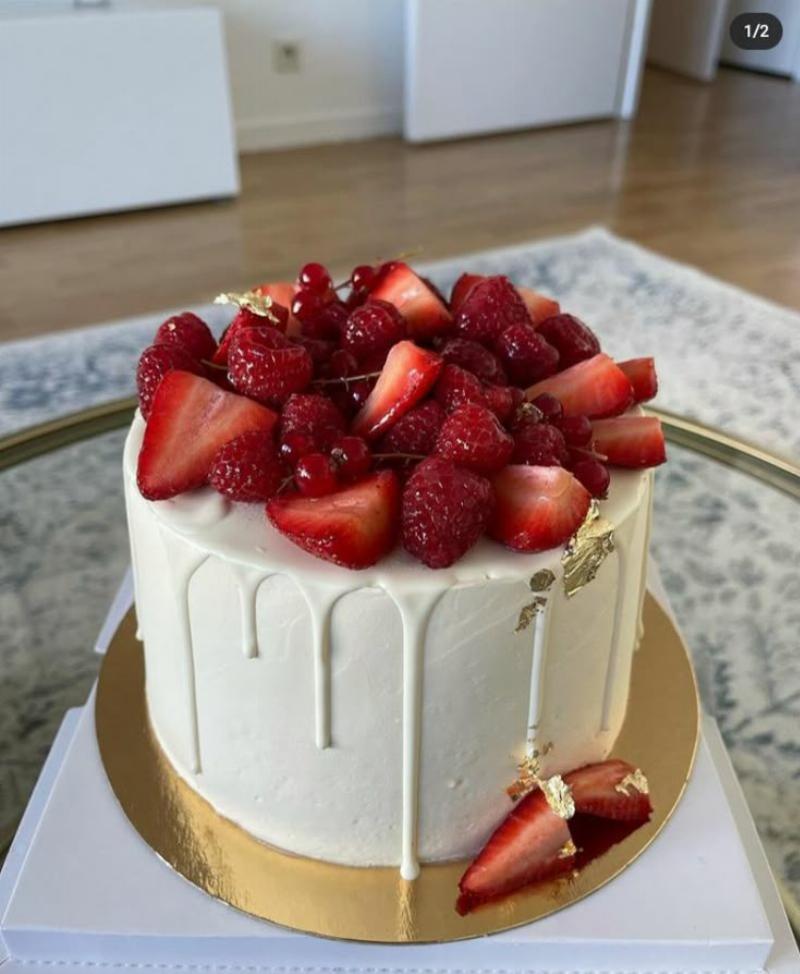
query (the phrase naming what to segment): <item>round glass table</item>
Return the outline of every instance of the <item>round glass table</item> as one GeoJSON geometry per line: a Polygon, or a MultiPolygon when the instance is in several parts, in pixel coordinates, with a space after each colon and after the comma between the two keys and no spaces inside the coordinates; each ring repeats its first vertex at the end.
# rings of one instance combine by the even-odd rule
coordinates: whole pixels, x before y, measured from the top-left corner
{"type": "MultiPolygon", "coordinates": [[[[652,553],[693,656],[704,706],[718,721],[784,896],[788,912],[797,930],[800,892],[800,637],[800,467],[722,433],[662,411],[651,410],[662,417],[670,444],[669,463],[657,471],[652,553]]],[[[66,708],[83,704],[99,668],[93,644],[129,559],[121,476],[122,444],[135,404],[126,398],[0,439],[0,765],[0,858],[5,850],[66,708]]]]}

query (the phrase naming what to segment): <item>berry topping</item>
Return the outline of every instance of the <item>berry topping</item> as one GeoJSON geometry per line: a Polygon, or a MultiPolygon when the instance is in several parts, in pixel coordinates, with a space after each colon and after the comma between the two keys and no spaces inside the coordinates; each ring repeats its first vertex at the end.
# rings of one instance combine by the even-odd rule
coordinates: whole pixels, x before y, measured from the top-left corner
{"type": "Polygon", "coordinates": [[[316,450],[329,450],[336,439],[344,433],[346,426],[345,418],[335,404],[328,398],[320,394],[312,393],[297,393],[290,396],[285,404],[281,414],[280,429],[280,440],[284,443],[291,434],[304,434],[309,438],[316,450]]]}
{"type": "Polygon", "coordinates": [[[257,286],[254,290],[257,294],[270,297],[272,302],[271,311],[281,319],[285,319],[283,325],[275,326],[294,334],[298,329],[298,324],[290,310],[296,289],[296,285],[291,282],[284,281],[268,283],[257,286]]]}
{"type": "Polygon", "coordinates": [[[163,378],[154,397],[138,461],[137,481],[141,495],[150,500],[165,499],[206,484],[218,452],[225,444],[247,432],[258,431],[265,437],[270,436],[277,419],[276,413],[251,400],[225,391],[206,379],[183,371],[173,371],[163,378]]]}
{"type": "Polygon", "coordinates": [[[511,465],[504,469],[492,479],[496,497],[495,511],[488,525],[491,537],[517,551],[534,552],[548,549],[564,543],[572,536],[583,521],[589,509],[590,495],[568,470],[554,466],[511,465]]]}
{"type": "Polygon", "coordinates": [[[609,464],[624,467],[636,468],[656,466],[666,461],[665,442],[660,420],[655,417],[626,416],[617,418],[601,420],[593,423],[593,432],[596,451],[607,458],[609,464]]]}
{"type": "Polygon", "coordinates": [[[166,319],[158,329],[153,344],[174,344],[182,346],[195,360],[210,360],[216,351],[217,343],[207,325],[196,315],[190,312],[185,312],[166,319]]]}
{"type": "Polygon", "coordinates": [[[518,323],[510,326],[502,332],[496,341],[495,347],[512,382],[518,386],[528,386],[555,373],[559,363],[559,353],[547,340],[528,323],[518,323]]]}
{"type": "Polygon", "coordinates": [[[372,362],[385,357],[391,347],[406,337],[406,326],[404,318],[395,307],[387,302],[373,298],[350,313],[342,335],[342,346],[360,362],[372,362]]]}
{"type": "Polygon", "coordinates": [[[289,432],[280,440],[280,454],[283,460],[290,466],[294,468],[301,457],[305,456],[317,450],[317,445],[312,437],[306,433],[296,432],[289,432]]]}
{"type": "Polygon", "coordinates": [[[230,344],[228,356],[229,377],[237,391],[263,402],[280,405],[294,392],[299,392],[307,387],[313,375],[313,365],[311,357],[306,349],[299,345],[291,343],[278,329],[266,326],[251,328],[243,328],[235,333],[230,344]]]}
{"type": "Polygon", "coordinates": [[[476,859],[465,872],[459,883],[460,895],[457,905],[458,913],[465,914],[479,904],[503,896],[534,882],[549,878],[572,869],[575,861],[574,855],[565,855],[564,850],[570,848],[571,836],[567,822],[551,809],[542,790],[536,789],[519,801],[488,841],[476,859]]]}
{"type": "Polygon", "coordinates": [[[630,782],[635,779],[636,768],[626,762],[618,759],[611,760],[577,769],[564,776],[564,781],[571,790],[576,812],[613,820],[642,823],[648,820],[653,811],[649,795],[630,782]]]}
{"type": "Polygon", "coordinates": [[[436,385],[435,395],[437,400],[448,413],[453,411],[461,405],[468,402],[472,402],[485,405],[486,401],[482,383],[471,373],[456,365],[446,364],[442,370],[436,385]]]}
{"type": "Polygon", "coordinates": [[[202,375],[204,370],[202,366],[182,344],[161,344],[150,346],[144,350],[138,362],[136,378],[139,406],[145,420],[149,417],[154,396],[161,381],[167,373],[178,370],[202,375]]]}
{"type": "Polygon", "coordinates": [[[605,464],[595,458],[577,455],[570,458],[570,469],[573,474],[589,492],[593,497],[601,499],[606,497],[610,484],[610,474],[605,464]]]}
{"type": "Polygon", "coordinates": [[[563,408],[560,401],[552,395],[548,393],[542,393],[531,398],[531,404],[537,408],[541,414],[542,418],[550,422],[555,422],[560,420],[563,415],[563,408]]]}
{"type": "Polygon", "coordinates": [[[524,422],[517,425],[514,434],[514,442],[512,458],[514,463],[536,466],[564,466],[568,457],[566,442],[560,430],[554,426],[544,422],[524,422]]]}
{"type": "Polygon", "coordinates": [[[571,447],[584,447],[590,444],[592,437],[592,425],[589,419],[585,416],[573,416],[569,417],[562,417],[556,423],[562,434],[567,445],[571,447]]]}
{"type": "Polygon", "coordinates": [[[492,489],[488,480],[447,460],[436,457],[429,457],[417,466],[407,481],[402,498],[402,544],[407,551],[430,568],[444,568],[454,563],[479,540],[485,529],[492,507],[492,489]]]}
{"type": "Polygon", "coordinates": [[[653,358],[640,358],[618,363],[619,368],[623,371],[631,383],[634,394],[634,401],[638,403],[647,401],[655,397],[658,391],[658,381],[653,358]]]}
{"type": "Polygon", "coordinates": [[[423,402],[407,413],[389,430],[380,442],[380,452],[427,456],[433,452],[438,434],[447,414],[436,400],[430,399],[423,402]]]}
{"type": "Polygon", "coordinates": [[[243,328],[271,326],[276,327],[272,320],[264,316],[258,315],[246,308],[240,308],[231,322],[225,330],[218,346],[211,358],[212,364],[226,366],[228,361],[229,348],[234,336],[243,328]]]}
{"type": "Polygon", "coordinates": [[[495,473],[508,463],[515,443],[502,427],[497,418],[489,409],[474,403],[465,403],[448,416],[440,429],[435,446],[435,454],[477,473],[488,475],[495,473]]]}
{"type": "Polygon", "coordinates": [[[453,338],[446,342],[440,353],[445,362],[456,365],[471,373],[485,383],[490,383],[504,387],[508,381],[506,374],[500,362],[495,355],[484,346],[476,342],[461,338],[453,338]]]}
{"type": "Polygon", "coordinates": [[[388,355],[383,369],[374,388],[353,422],[353,432],[368,439],[375,439],[383,433],[425,396],[437,380],[442,364],[440,357],[434,353],[416,346],[412,341],[404,340],[393,346],[388,355]]]}
{"type": "Polygon", "coordinates": [[[271,435],[259,430],[252,430],[225,444],[216,454],[210,471],[209,482],[218,492],[236,501],[245,502],[264,502],[277,492],[286,475],[286,471],[274,446],[271,435]]]}
{"type": "Polygon", "coordinates": [[[593,419],[623,413],[633,402],[633,391],[627,377],[607,355],[601,353],[537,383],[528,389],[527,396],[532,401],[543,393],[549,393],[559,399],[565,416],[585,415],[593,419]]]}
{"type": "Polygon", "coordinates": [[[484,276],[465,273],[463,273],[456,281],[452,289],[450,300],[451,309],[454,314],[458,311],[463,301],[474,285],[480,281],[484,280],[484,276]]]}
{"type": "Polygon", "coordinates": [[[332,290],[333,284],[331,277],[328,271],[322,264],[315,262],[311,262],[304,265],[301,269],[298,275],[298,286],[318,294],[326,295],[332,290]]]}
{"type": "Polygon", "coordinates": [[[362,438],[354,436],[344,436],[337,439],[334,443],[331,450],[331,458],[338,477],[343,481],[353,481],[359,479],[368,473],[372,464],[372,456],[367,444],[362,438]]]}
{"type": "Polygon", "coordinates": [[[538,326],[538,332],[557,349],[560,356],[560,367],[564,369],[598,354],[601,349],[599,341],[593,332],[578,318],[569,314],[557,314],[542,321],[538,326]]]}
{"type": "Polygon", "coordinates": [[[558,302],[541,294],[530,288],[519,286],[517,289],[526,306],[534,325],[538,327],[539,324],[546,319],[559,314],[560,307],[558,302]]]}
{"type": "Polygon", "coordinates": [[[511,386],[485,385],[483,391],[487,406],[497,417],[504,424],[509,422],[517,409],[524,400],[524,394],[521,389],[511,386]]]}
{"type": "Polygon", "coordinates": [[[491,345],[509,326],[517,324],[531,326],[531,319],[523,301],[510,281],[505,276],[496,276],[483,279],[474,285],[463,300],[456,316],[456,325],[461,337],[491,345]]]}
{"type": "Polygon", "coordinates": [[[365,297],[370,291],[377,279],[377,272],[375,267],[371,265],[358,265],[353,269],[350,279],[350,283],[354,294],[360,298],[365,297]]]}
{"type": "Polygon", "coordinates": [[[315,368],[315,373],[321,373],[325,371],[330,360],[336,349],[333,342],[325,339],[310,338],[304,335],[300,335],[292,339],[298,344],[305,348],[310,355],[315,368]]]}
{"type": "Polygon", "coordinates": [[[303,495],[311,497],[318,497],[333,493],[338,487],[336,472],[331,458],[326,454],[315,452],[303,456],[297,463],[294,473],[294,480],[298,489],[303,495]]]}
{"type": "Polygon", "coordinates": [[[391,550],[395,542],[399,520],[400,490],[396,474],[389,470],[383,470],[345,488],[323,497],[305,497],[297,495],[277,495],[267,503],[267,517],[276,528],[297,546],[317,557],[351,569],[363,569],[374,564],[391,550]]]}
{"type": "Polygon", "coordinates": [[[428,285],[403,262],[394,262],[389,270],[381,270],[378,282],[371,292],[371,299],[385,301],[395,306],[405,318],[410,336],[418,338],[429,338],[449,332],[453,326],[450,313],[446,306],[428,285]]]}

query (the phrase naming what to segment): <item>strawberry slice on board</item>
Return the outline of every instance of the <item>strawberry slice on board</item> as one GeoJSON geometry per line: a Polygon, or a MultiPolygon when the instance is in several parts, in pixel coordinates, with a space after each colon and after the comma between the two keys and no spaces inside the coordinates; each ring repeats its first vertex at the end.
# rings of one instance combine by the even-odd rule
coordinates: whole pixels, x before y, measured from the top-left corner
{"type": "Polygon", "coordinates": [[[652,805],[646,787],[646,781],[633,765],[618,759],[611,759],[604,762],[577,769],[564,776],[564,781],[571,790],[576,812],[618,821],[642,823],[648,820],[652,812],[652,805]]]}
{"type": "Polygon", "coordinates": [[[599,353],[537,383],[527,390],[526,396],[529,401],[544,393],[550,394],[561,402],[566,417],[584,415],[592,419],[621,414],[633,404],[634,393],[629,379],[607,354],[599,353]]]}
{"type": "Polygon", "coordinates": [[[137,481],[141,495],[150,500],[166,499],[207,484],[216,455],[221,447],[245,433],[256,430],[269,437],[279,417],[272,410],[251,400],[224,390],[205,378],[183,371],[172,371],[161,380],[153,400],[138,460],[137,481]]]}
{"type": "Polygon", "coordinates": [[[606,457],[606,462],[615,466],[631,468],[641,468],[657,466],[665,462],[666,458],[665,440],[660,420],[656,417],[634,416],[623,416],[610,419],[597,420],[592,423],[595,452],[606,457]]]}
{"type": "Polygon", "coordinates": [[[550,808],[543,793],[538,789],[530,793],[517,804],[494,833],[459,882],[460,893],[456,908],[463,916],[482,903],[501,897],[530,884],[569,871],[574,863],[570,832],[566,821],[550,808]]]}
{"type": "Polygon", "coordinates": [[[451,311],[455,314],[473,286],[483,280],[483,276],[467,273],[463,273],[456,281],[451,291],[450,302],[451,311]]]}
{"type": "Polygon", "coordinates": [[[356,435],[371,439],[379,437],[421,400],[434,385],[442,368],[443,362],[439,355],[415,345],[412,341],[404,340],[396,344],[391,348],[375,386],[353,422],[352,432],[356,435]]]}
{"type": "Polygon", "coordinates": [[[428,285],[406,263],[397,262],[382,276],[370,295],[371,298],[385,301],[395,306],[405,318],[410,336],[415,338],[428,339],[447,333],[452,330],[452,317],[447,307],[428,285]]]}
{"type": "Polygon", "coordinates": [[[266,514],[273,526],[300,548],[319,558],[350,569],[362,569],[373,565],[391,550],[396,541],[400,516],[400,488],[396,474],[390,470],[382,470],[340,491],[318,497],[305,497],[298,494],[278,495],[267,503],[266,514]]]}
{"type": "Polygon", "coordinates": [[[530,288],[517,286],[517,290],[525,304],[535,327],[548,318],[560,314],[560,306],[558,302],[530,288]]]}
{"type": "Polygon", "coordinates": [[[655,397],[658,391],[658,382],[654,359],[649,357],[645,357],[617,363],[621,371],[625,373],[633,388],[635,402],[640,403],[650,400],[655,397]]]}
{"type": "Polygon", "coordinates": [[[493,478],[496,502],[488,528],[490,536],[513,550],[528,552],[538,552],[565,543],[583,522],[589,509],[591,498],[584,486],[567,470],[559,466],[508,465],[493,478]]]}

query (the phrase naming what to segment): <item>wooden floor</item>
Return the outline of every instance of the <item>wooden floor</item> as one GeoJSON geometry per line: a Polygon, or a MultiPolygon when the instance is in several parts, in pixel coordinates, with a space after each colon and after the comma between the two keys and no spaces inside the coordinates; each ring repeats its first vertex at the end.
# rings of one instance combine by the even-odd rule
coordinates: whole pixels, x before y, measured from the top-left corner
{"type": "Polygon", "coordinates": [[[428,259],[572,231],[596,222],[652,248],[783,303],[800,308],[800,85],[743,72],[723,71],[714,85],[704,86],[660,71],[647,71],[639,115],[633,123],[602,122],[418,147],[390,139],[245,156],[242,160],[243,191],[239,199],[71,221],[0,231],[0,341],[209,299],[219,291],[292,276],[302,261],[321,258],[337,270],[420,246],[428,259]]]}

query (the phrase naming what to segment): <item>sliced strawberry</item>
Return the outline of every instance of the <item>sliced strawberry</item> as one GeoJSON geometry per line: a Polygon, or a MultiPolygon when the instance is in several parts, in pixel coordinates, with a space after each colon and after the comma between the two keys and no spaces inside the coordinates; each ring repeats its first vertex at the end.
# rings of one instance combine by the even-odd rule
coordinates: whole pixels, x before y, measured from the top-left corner
{"type": "Polygon", "coordinates": [[[439,355],[421,348],[405,339],[393,346],[390,350],[383,368],[374,388],[353,422],[353,434],[367,438],[374,439],[381,435],[427,394],[436,381],[443,364],[439,355]]]}
{"type": "Polygon", "coordinates": [[[452,288],[450,300],[451,311],[455,314],[471,289],[475,284],[484,279],[481,275],[463,273],[457,280],[452,288]]]}
{"type": "Polygon", "coordinates": [[[666,461],[665,442],[660,420],[655,417],[631,416],[612,418],[593,422],[594,449],[599,454],[605,455],[609,464],[623,467],[638,468],[656,466],[666,461]]]}
{"type": "Polygon", "coordinates": [[[297,546],[317,557],[351,569],[363,569],[374,564],[391,550],[396,540],[400,513],[400,488],[395,472],[384,469],[345,489],[320,497],[304,497],[296,494],[273,497],[267,504],[266,513],[271,523],[297,546]]]}
{"type": "Polygon", "coordinates": [[[658,391],[658,381],[653,357],[645,357],[617,363],[620,370],[624,372],[633,387],[635,403],[645,402],[655,397],[658,391]]]}
{"type": "Polygon", "coordinates": [[[652,815],[652,805],[648,794],[637,786],[634,776],[636,769],[623,760],[612,759],[607,761],[578,769],[564,776],[564,780],[572,792],[576,812],[588,814],[612,820],[642,823],[652,815]]]}
{"type": "Polygon", "coordinates": [[[568,871],[574,863],[574,855],[564,854],[568,849],[571,838],[567,822],[550,808],[542,792],[537,789],[521,800],[493,834],[475,860],[466,871],[459,882],[460,895],[457,905],[458,913],[465,914],[481,903],[505,895],[531,883],[568,871]]]}
{"type": "Polygon", "coordinates": [[[293,282],[282,281],[258,285],[254,290],[258,293],[270,297],[275,304],[287,309],[288,315],[287,334],[296,335],[300,333],[300,324],[291,311],[292,302],[298,287],[293,282]]]}
{"type": "Polygon", "coordinates": [[[452,317],[446,306],[427,284],[407,265],[398,261],[388,272],[383,275],[371,293],[370,298],[385,301],[395,306],[405,318],[410,336],[425,339],[449,332],[452,327],[452,317]]]}
{"type": "Polygon", "coordinates": [[[215,456],[223,445],[249,431],[258,430],[269,436],[278,418],[273,411],[247,398],[225,391],[206,379],[183,371],[169,372],[161,381],[153,400],[138,461],[137,481],[141,494],[149,500],[164,499],[204,485],[208,480],[215,456]]]}
{"type": "Polygon", "coordinates": [[[517,290],[525,303],[526,306],[535,326],[549,317],[556,315],[560,313],[560,306],[558,302],[530,288],[517,286],[517,290]]]}
{"type": "Polygon", "coordinates": [[[589,493],[570,472],[558,466],[509,465],[493,478],[496,497],[496,504],[488,529],[490,536],[512,549],[527,552],[535,552],[548,549],[564,543],[573,535],[586,516],[591,500],[589,493]]]}
{"type": "Polygon", "coordinates": [[[585,415],[591,418],[596,418],[617,415],[628,409],[633,402],[633,390],[627,377],[608,355],[601,353],[576,364],[531,386],[526,394],[529,401],[544,393],[548,393],[560,401],[565,416],[585,415]]]}

